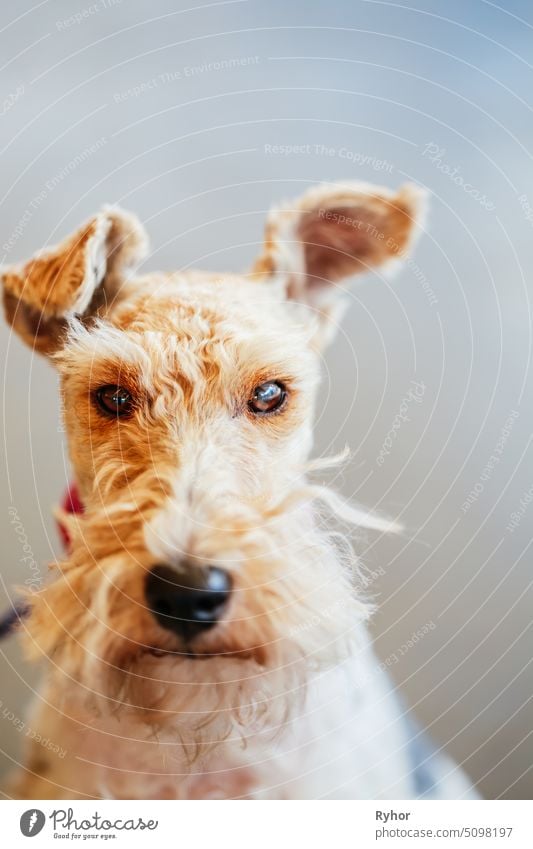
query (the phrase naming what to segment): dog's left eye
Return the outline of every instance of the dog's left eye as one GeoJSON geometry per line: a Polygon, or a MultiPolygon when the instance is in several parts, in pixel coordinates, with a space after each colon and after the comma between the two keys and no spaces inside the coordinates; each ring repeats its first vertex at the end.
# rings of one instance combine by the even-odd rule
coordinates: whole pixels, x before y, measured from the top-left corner
{"type": "Polygon", "coordinates": [[[254,390],[252,396],[248,403],[250,410],[255,413],[260,414],[270,413],[280,408],[286,400],[287,393],[283,385],[278,382],[270,381],[259,385],[254,390]]]}
{"type": "Polygon", "coordinates": [[[128,414],[132,411],[133,401],[131,394],[125,388],[115,385],[105,385],[98,389],[95,396],[98,405],[103,412],[116,416],[123,416],[128,414]]]}

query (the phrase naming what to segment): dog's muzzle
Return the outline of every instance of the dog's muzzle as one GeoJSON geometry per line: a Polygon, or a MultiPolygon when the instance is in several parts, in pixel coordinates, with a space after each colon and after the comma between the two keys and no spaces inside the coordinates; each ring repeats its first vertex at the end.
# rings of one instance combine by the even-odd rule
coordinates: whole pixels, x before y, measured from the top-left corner
{"type": "Polygon", "coordinates": [[[187,640],[212,627],[219,621],[228,603],[232,587],[231,575],[219,567],[195,567],[182,572],[167,565],[157,565],[147,574],[145,586],[145,596],[148,607],[160,626],[187,640]]]}

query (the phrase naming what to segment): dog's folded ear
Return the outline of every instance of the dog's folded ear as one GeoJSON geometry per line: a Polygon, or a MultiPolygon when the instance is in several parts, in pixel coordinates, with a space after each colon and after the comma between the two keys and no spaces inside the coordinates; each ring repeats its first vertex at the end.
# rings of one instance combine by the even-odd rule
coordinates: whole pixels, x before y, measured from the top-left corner
{"type": "Polygon", "coordinates": [[[33,348],[47,354],[53,354],[60,344],[70,317],[85,318],[105,313],[117,295],[129,269],[139,263],[147,254],[148,242],[144,228],[135,216],[116,207],[106,207],[72,235],[56,246],[42,250],[27,262],[0,268],[0,278],[3,284],[4,304],[7,319],[20,336],[33,348]]]}
{"type": "Polygon", "coordinates": [[[339,284],[343,279],[405,258],[411,242],[421,223],[425,206],[425,192],[412,184],[405,184],[397,192],[360,182],[321,185],[308,191],[300,198],[270,212],[267,219],[264,249],[252,269],[252,276],[281,279],[289,299],[306,305],[320,319],[334,316],[343,290],[339,284]]]}

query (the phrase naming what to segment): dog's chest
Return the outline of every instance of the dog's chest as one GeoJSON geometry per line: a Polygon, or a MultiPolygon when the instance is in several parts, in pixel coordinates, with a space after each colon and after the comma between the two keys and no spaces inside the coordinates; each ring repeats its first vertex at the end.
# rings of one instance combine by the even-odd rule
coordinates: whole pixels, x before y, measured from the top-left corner
{"type": "MultiPolygon", "coordinates": [[[[99,733],[85,735],[83,744],[90,762],[97,765],[91,772],[91,792],[107,798],[268,798],[272,799],[323,798],[402,798],[411,794],[409,779],[410,769],[404,744],[403,727],[396,703],[372,657],[365,652],[344,667],[319,676],[308,684],[308,697],[298,713],[279,730],[267,729],[247,734],[247,743],[243,744],[241,729],[195,758],[193,748],[176,730],[155,736],[122,721],[107,729],[112,744],[102,743],[106,738],[99,733]]],[[[216,740],[217,729],[215,722],[210,729],[216,740]]]]}

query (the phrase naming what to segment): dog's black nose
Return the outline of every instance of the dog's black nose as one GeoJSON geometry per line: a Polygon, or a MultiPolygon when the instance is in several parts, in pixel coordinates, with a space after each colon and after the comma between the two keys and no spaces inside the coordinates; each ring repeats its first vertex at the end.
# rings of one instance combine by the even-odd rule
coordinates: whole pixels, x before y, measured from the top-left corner
{"type": "Polygon", "coordinates": [[[215,625],[220,618],[228,602],[232,586],[231,576],[219,567],[192,567],[181,572],[167,565],[157,565],[146,576],[145,596],[149,608],[160,625],[185,639],[189,639],[215,625]]]}

